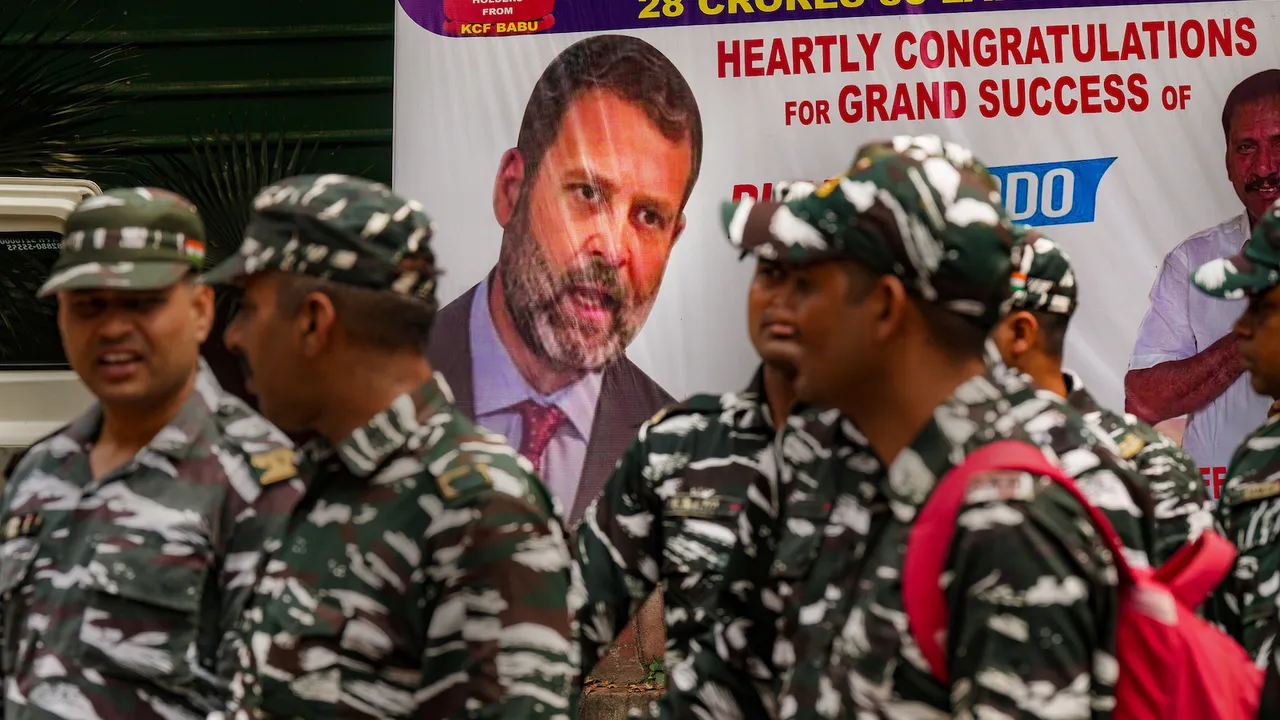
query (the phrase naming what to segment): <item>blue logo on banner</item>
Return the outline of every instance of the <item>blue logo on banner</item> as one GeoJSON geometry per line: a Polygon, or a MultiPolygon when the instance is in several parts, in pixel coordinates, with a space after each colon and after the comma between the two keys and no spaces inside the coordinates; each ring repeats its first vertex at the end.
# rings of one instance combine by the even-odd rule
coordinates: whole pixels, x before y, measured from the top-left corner
{"type": "Polygon", "coordinates": [[[1109,157],[1081,160],[995,167],[988,168],[1000,183],[1002,197],[1010,218],[1016,222],[1034,227],[1092,222],[1095,217],[1097,193],[1102,177],[1117,158],[1109,157]]]}

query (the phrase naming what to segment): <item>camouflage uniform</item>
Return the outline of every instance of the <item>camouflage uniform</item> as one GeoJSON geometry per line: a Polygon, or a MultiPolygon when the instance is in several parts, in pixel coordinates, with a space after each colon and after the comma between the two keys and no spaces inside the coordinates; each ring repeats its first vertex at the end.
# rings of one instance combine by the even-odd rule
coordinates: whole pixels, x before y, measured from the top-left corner
{"type": "MultiPolygon", "coordinates": [[[[422,386],[403,395],[336,446],[318,438],[300,449],[300,472],[309,488],[281,536],[267,543],[268,562],[243,623],[242,671],[233,685],[235,717],[374,718],[568,718],[571,707],[568,690],[578,668],[571,618],[582,591],[571,579],[571,561],[558,509],[528,463],[500,437],[477,427],[455,409],[446,380],[438,374],[422,386]]],[[[295,272],[372,290],[396,292],[434,305],[435,271],[428,243],[432,228],[418,203],[395,196],[384,186],[343,175],[291,178],[260,192],[241,253],[210,273],[209,282],[232,281],[263,270],[295,272]]]]}
{"type": "MultiPolygon", "coordinates": [[[[754,593],[742,583],[750,563],[758,562],[759,539],[742,541],[748,504],[775,481],[777,454],[807,456],[822,440],[807,434],[799,420],[802,408],[796,407],[786,427],[774,429],[761,369],[743,392],[720,395],[696,395],[660,412],[642,426],[597,499],[592,503],[577,531],[576,555],[588,598],[579,613],[584,673],[591,669],[650,593],[662,583],[667,633],[667,693],[649,709],[654,717],[691,717],[702,712],[717,716],[717,696],[757,697],[748,678],[769,679],[762,666],[745,667],[744,656],[720,658],[712,631],[717,622],[730,623],[754,593]]],[[[759,716],[764,709],[747,704],[741,708],[747,717],[759,716]]]]}
{"type": "MultiPolygon", "coordinates": [[[[1015,487],[973,486],[966,497],[943,583],[951,610],[947,645],[951,686],[936,681],[908,630],[900,579],[907,532],[938,478],[973,449],[999,438],[1033,441],[1074,476],[1103,509],[1133,517],[1121,530],[1138,561],[1152,549],[1143,516],[1121,477],[1132,472],[1105,439],[1088,429],[1083,418],[1054,395],[1033,389],[1011,374],[979,375],[962,384],[887,468],[879,462],[855,427],[843,420],[838,442],[780,475],[786,483],[769,497],[777,527],[800,529],[821,539],[817,552],[791,555],[781,550],[759,583],[765,607],[778,607],[773,659],[778,676],[780,717],[1045,718],[1109,717],[1115,682],[1116,569],[1082,507],[1051,481],[1024,475],[1015,487]],[[791,514],[797,495],[831,508],[828,517],[797,524],[791,514]]],[[[732,244],[759,256],[800,263],[823,259],[852,259],[878,272],[896,274],[913,293],[989,329],[999,320],[1015,256],[1012,231],[989,173],[965,151],[931,136],[865,146],[847,175],[782,205],[746,202],[726,206],[725,222],[732,244]]],[[[743,640],[725,628],[726,653],[742,652],[743,640]]]]}
{"type": "MultiPolygon", "coordinates": [[[[10,476],[0,509],[0,622],[6,695],[4,717],[127,720],[199,718],[224,706],[236,664],[232,633],[249,593],[263,542],[284,519],[301,492],[288,439],[235,397],[224,392],[202,360],[193,390],[176,415],[131,461],[95,480],[88,455],[100,432],[103,415],[99,405],[28,450],[10,476]]],[[[192,205],[176,196],[156,189],[130,189],[88,199],[70,217],[61,255],[43,292],[101,287],[125,290],[159,289],[199,267],[204,231],[192,205]]]]}
{"type": "MultiPolygon", "coordinates": [[[[1213,526],[1212,503],[1194,460],[1174,442],[1131,414],[1121,415],[1099,406],[1077,375],[1068,370],[1063,373],[1067,391],[1066,402],[1082,415],[1092,428],[1103,434],[1116,444],[1122,457],[1132,463],[1140,474],[1143,488],[1141,495],[1149,495],[1153,503],[1149,513],[1156,523],[1151,561],[1154,566],[1160,566],[1182,547],[1213,526]]],[[[1078,305],[1076,280],[1067,254],[1053,241],[1028,228],[1019,228],[1023,234],[1020,261],[1012,276],[1011,308],[1059,315],[1069,319],[1078,305]]]]}
{"type": "MultiPolygon", "coordinates": [[[[1228,634],[1240,642],[1261,667],[1273,654],[1278,621],[1277,604],[1280,600],[1280,524],[1275,521],[1280,506],[1280,416],[1272,416],[1248,436],[1232,457],[1216,516],[1225,537],[1232,541],[1239,552],[1233,573],[1220,585],[1212,600],[1210,615],[1228,634]]],[[[1280,207],[1274,207],[1262,217],[1242,252],[1234,257],[1212,261],[1195,270],[1191,279],[1200,290],[1214,296],[1232,299],[1265,293],[1280,283],[1280,207]]]]}

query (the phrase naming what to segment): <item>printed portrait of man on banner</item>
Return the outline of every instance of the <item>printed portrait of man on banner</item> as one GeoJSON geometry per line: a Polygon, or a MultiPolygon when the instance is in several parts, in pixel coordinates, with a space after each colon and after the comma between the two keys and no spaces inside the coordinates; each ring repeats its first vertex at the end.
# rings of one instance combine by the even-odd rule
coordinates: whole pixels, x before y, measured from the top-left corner
{"type": "Polygon", "coordinates": [[[699,174],[702,152],[702,121],[696,101],[683,75],[658,49],[634,37],[604,34],[578,42],[556,57],[537,81],[525,109],[516,145],[502,154],[493,188],[493,213],[504,234],[497,264],[484,279],[440,311],[428,351],[433,365],[449,379],[459,407],[485,428],[502,434],[532,461],[573,524],[580,518],[642,422],[673,399],[624,355],[652,310],[673,248],[685,227],[684,208],[699,174]]]}
{"type": "Polygon", "coordinates": [[[1191,271],[1205,263],[1241,251],[1254,225],[1280,194],[1280,69],[1267,69],[1245,78],[1233,87],[1222,106],[1221,123],[1226,145],[1226,173],[1243,211],[1214,227],[1193,234],[1168,253],[1148,297],[1151,304],[1140,325],[1125,384],[1127,411],[1173,436],[1182,428],[1181,444],[1197,462],[1213,497],[1219,497],[1232,454],[1248,434],[1265,420],[1275,399],[1256,393],[1240,355],[1238,338],[1231,329],[1247,306],[1247,298],[1222,299],[1199,292],[1188,282],[1191,271]]]}

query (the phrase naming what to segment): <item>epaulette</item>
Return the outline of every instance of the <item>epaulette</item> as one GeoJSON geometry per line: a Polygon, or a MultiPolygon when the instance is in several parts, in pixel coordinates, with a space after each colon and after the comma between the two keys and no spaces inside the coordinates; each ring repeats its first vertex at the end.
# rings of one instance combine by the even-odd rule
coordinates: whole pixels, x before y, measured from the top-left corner
{"type": "Polygon", "coordinates": [[[1146,442],[1139,436],[1131,432],[1126,432],[1117,442],[1120,452],[1122,458],[1126,460],[1132,459],[1146,446],[1146,442]]]}
{"type": "Polygon", "coordinates": [[[487,471],[487,466],[473,463],[465,463],[446,470],[437,477],[436,481],[443,499],[450,500],[483,487],[492,487],[493,482],[487,471]]]}
{"type": "Polygon", "coordinates": [[[651,427],[670,417],[691,414],[719,414],[723,409],[720,395],[700,394],[691,396],[683,401],[671,404],[661,409],[646,422],[651,427]]]}
{"type": "Polygon", "coordinates": [[[250,456],[250,463],[258,472],[260,485],[266,486],[297,476],[296,457],[295,451],[287,447],[279,447],[272,450],[256,454],[250,456]]]}

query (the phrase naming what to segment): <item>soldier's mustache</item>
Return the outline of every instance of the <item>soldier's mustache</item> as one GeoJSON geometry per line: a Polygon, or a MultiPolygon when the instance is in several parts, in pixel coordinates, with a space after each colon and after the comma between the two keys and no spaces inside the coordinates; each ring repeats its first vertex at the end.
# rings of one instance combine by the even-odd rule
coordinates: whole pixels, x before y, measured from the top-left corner
{"type": "Polygon", "coordinates": [[[1265,176],[1256,177],[1248,181],[1245,186],[1246,191],[1251,192],[1255,192],[1265,187],[1269,189],[1280,186],[1280,173],[1275,173],[1265,176]]]}

